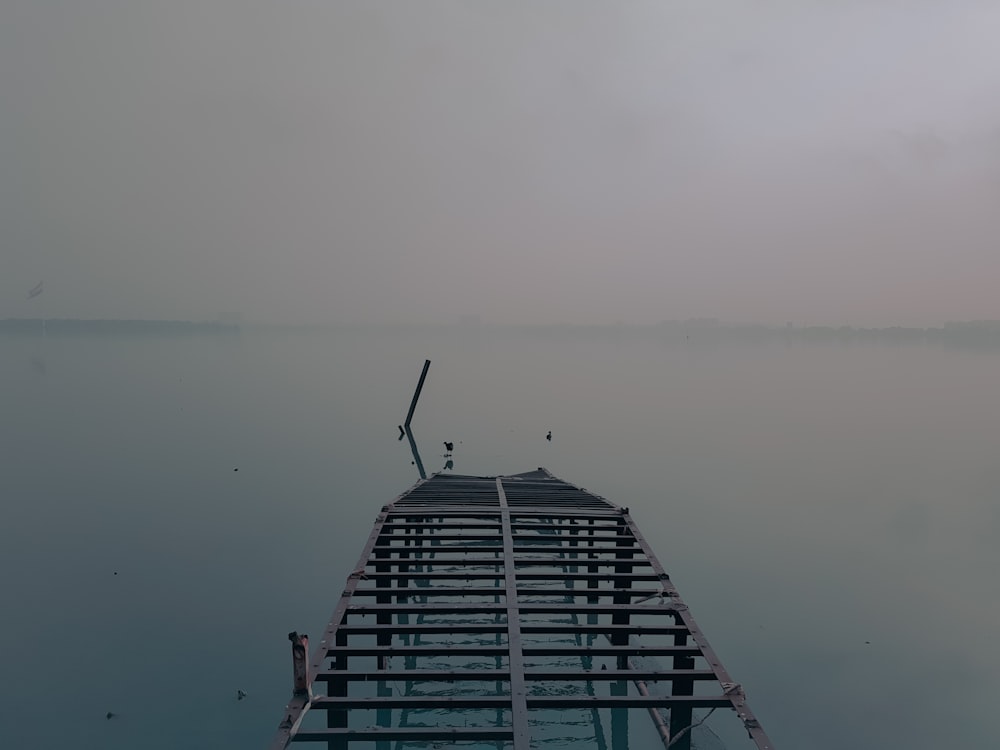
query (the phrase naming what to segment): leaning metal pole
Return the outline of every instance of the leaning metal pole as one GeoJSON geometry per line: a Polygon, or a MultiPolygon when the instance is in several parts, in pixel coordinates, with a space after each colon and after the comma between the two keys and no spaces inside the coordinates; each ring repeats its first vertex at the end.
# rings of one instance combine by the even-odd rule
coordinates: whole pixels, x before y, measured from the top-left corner
{"type": "Polygon", "coordinates": [[[403,427],[408,428],[412,419],[416,405],[422,390],[431,361],[428,358],[425,362],[408,411],[403,427]]]}

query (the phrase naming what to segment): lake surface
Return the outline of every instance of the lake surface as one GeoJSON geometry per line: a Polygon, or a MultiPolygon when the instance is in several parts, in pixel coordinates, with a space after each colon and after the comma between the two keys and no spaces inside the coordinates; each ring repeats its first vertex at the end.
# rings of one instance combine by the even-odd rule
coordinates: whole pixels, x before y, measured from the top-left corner
{"type": "Polygon", "coordinates": [[[1000,351],[929,344],[740,342],[598,333],[454,330],[342,330],[141,336],[0,336],[0,592],[0,748],[264,748],[291,690],[287,631],[317,633],[325,625],[380,508],[418,480],[407,443],[396,439],[424,359],[433,361],[413,424],[427,471],[443,468],[443,441],[455,441],[454,472],[472,474],[515,473],[541,467],[629,508],[728,669],[745,686],[751,705],[779,749],[995,747],[998,734],[992,708],[1000,697],[1000,582],[1000,351]]]}

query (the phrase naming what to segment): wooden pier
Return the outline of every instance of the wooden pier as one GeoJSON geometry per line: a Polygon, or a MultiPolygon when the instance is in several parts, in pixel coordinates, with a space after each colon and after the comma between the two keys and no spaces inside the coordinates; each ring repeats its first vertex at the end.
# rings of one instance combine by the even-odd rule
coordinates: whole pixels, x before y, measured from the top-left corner
{"type": "Polygon", "coordinates": [[[730,710],[759,750],[773,747],[747,703],[743,689],[725,670],[626,509],[540,470],[496,478],[438,474],[421,482],[382,509],[331,618],[307,664],[307,637],[291,633],[296,690],[283,715],[271,749],[285,748],[291,743],[326,743],[329,749],[374,742],[378,750],[395,746],[439,747],[457,744],[528,750],[541,730],[563,711],[581,711],[594,722],[597,749],[605,747],[598,709],[609,709],[620,738],[623,716],[631,709],[647,710],[666,748],[689,750],[697,711],[730,710]]]}

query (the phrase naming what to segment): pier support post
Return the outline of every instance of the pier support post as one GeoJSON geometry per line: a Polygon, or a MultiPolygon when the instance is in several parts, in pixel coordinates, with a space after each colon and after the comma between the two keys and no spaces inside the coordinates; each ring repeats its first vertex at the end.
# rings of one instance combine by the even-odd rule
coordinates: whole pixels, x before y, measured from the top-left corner
{"type": "MultiPolygon", "coordinates": [[[[336,677],[330,680],[328,686],[328,696],[333,697],[348,697],[348,682],[346,678],[346,672],[348,668],[348,659],[343,650],[347,645],[347,636],[342,632],[337,632],[335,639],[335,649],[332,655],[331,669],[345,674],[344,677],[336,677]]],[[[327,727],[332,728],[348,728],[348,711],[340,709],[327,711],[327,727]]],[[[348,743],[346,737],[337,737],[328,741],[328,750],[347,750],[348,743]]]]}
{"type": "MultiPolygon", "coordinates": [[[[631,602],[630,590],[632,585],[632,580],[629,574],[632,572],[633,544],[628,525],[622,520],[617,527],[617,533],[616,548],[625,548],[615,552],[614,575],[612,579],[615,592],[613,596],[613,604],[622,607],[624,611],[618,611],[612,614],[612,624],[621,625],[629,625],[630,617],[627,607],[631,602]]],[[[613,633],[611,639],[613,645],[627,646],[629,642],[629,635],[625,633],[613,633]]],[[[628,657],[620,654],[617,658],[617,669],[622,670],[628,669],[628,657]]]]}
{"type": "MultiPolygon", "coordinates": [[[[391,586],[391,565],[388,561],[391,552],[383,550],[376,550],[374,554],[376,561],[375,569],[376,573],[375,580],[376,588],[379,592],[376,597],[376,602],[381,605],[387,605],[392,603],[391,586]]],[[[391,646],[392,634],[380,631],[377,635],[377,645],[381,647],[391,646]]],[[[388,612],[379,612],[376,616],[377,625],[392,625],[392,614],[388,612]]],[[[378,656],[379,670],[384,668],[385,656],[378,656]]]]}
{"type": "MultiPolygon", "coordinates": [[[[672,750],[691,750],[691,733],[689,729],[693,721],[693,710],[688,706],[681,706],[675,705],[670,708],[669,729],[671,740],[670,746],[672,750]]],[[[689,677],[675,677],[672,683],[671,695],[680,696],[689,696],[694,694],[694,681],[689,677]]],[[[673,658],[673,670],[693,670],[695,666],[694,656],[676,655],[673,658]]],[[[674,637],[674,646],[686,646],[688,642],[688,637],[686,633],[677,633],[674,637]]],[[[675,624],[682,626],[683,622],[679,615],[674,615],[675,624]]]]}

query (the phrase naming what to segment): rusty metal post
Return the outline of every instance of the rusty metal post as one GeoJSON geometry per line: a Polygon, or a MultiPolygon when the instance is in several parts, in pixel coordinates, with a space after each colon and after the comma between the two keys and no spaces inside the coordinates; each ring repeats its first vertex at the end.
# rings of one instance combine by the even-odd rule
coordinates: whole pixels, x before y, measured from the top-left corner
{"type": "Polygon", "coordinates": [[[288,634],[288,638],[292,645],[293,677],[293,694],[298,695],[308,694],[310,690],[310,683],[308,663],[308,636],[294,631],[288,634]]]}

